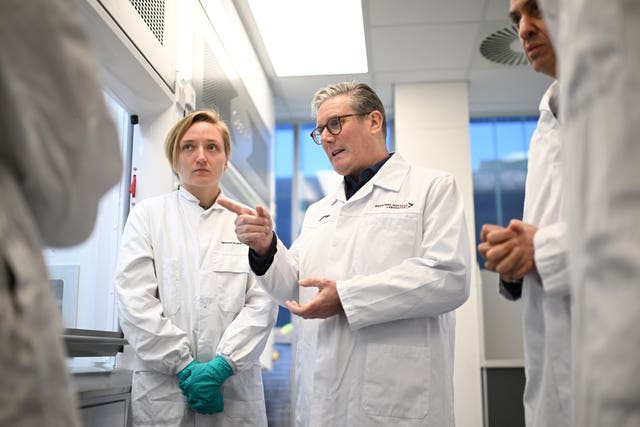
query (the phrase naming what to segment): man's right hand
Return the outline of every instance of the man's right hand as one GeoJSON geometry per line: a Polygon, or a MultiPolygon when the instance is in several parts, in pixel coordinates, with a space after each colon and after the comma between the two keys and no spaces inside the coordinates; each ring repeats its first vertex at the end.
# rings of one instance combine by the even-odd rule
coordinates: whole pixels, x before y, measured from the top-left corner
{"type": "Polygon", "coordinates": [[[483,224],[480,235],[481,242],[478,246],[478,251],[486,260],[485,268],[496,272],[496,266],[514,249],[514,242],[511,240],[516,234],[507,228],[492,224],[483,224]]]}
{"type": "Polygon", "coordinates": [[[484,224],[481,231],[481,242],[478,246],[478,251],[486,260],[484,268],[499,273],[502,280],[509,281],[518,280],[530,271],[535,270],[534,246],[533,239],[538,227],[513,219],[507,228],[491,224],[484,224]]]}
{"type": "Polygon", "coordinates": [[[263,206],[257,206],[255,210],[224,197],[218,197],[217,202],[218,204],[237,215],[235,222],[235,231],[239,241],[247,245],[259,256],[266,256],[274,237],[273,232],[273,225],[271,216],[263,206]]]}

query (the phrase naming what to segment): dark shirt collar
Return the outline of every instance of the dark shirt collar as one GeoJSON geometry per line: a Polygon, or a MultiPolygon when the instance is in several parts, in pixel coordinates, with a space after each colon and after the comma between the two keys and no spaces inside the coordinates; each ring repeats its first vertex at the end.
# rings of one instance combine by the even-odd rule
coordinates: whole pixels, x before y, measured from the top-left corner
{"type": "Polygon", "coordinates": [[[359,181],[357,181],[349,175],[344,176],[345,188],[345,195],[347,200],[350,198],[372,178],[381,168],[394,153],[390,153],[386,158],[365,169],[360,173],[359,177],[359,181]]]}

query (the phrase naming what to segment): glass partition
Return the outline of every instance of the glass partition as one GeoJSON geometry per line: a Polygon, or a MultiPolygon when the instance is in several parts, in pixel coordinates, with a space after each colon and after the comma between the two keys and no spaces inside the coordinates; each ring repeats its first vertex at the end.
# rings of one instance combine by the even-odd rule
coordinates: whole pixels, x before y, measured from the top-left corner
{"type": "MultiPolygon", "coordinates": [[[[104,343],[102,338],[114,344],[120,337],[117,315],[114,282],[119,240],[128,210],[129,203],[127,179],[123,179],[120,183],[108,191],[101,199],[95,225],[91,235],[86,241],[76,246],[65,248],[46,247],[43,252],[54,294],[57,299],[66,331],[64,337],[71,355],[83,356],[82,360],[74,358],[70,360],[70,368],[83,370],[98,367],[102,369],[113,368],[114,362],[112,347],[104,343]],[[92,345],[96,350],[108,348],[102,356],[86,358],[92,345]],[[87,345],[82,344],[83,339],[87,345]]],[[[129,153],[129,115],[113,98],[105,95],[110,112],[117,126],[123,160],[126,166],[129,153]]],[[[123,174],[128,177],[129,172],[125,166],[123,174]]],[[[119,340],[116,348],[123,343],[119,340]]]]}

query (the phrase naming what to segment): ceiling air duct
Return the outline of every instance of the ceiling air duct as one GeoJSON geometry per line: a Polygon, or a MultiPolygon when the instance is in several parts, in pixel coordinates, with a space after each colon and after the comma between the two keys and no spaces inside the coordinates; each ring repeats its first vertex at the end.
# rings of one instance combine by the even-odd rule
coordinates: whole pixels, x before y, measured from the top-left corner
{"type": "Polygon", "coordinates": [[[518,36],[518,30],[515,25],[511,25],[495,32],[486,37],[482,42],[480,46],[480,51],[483,57],[493,62],[501,64],[517,66],[527,64],[527,61],[518,36]]]}

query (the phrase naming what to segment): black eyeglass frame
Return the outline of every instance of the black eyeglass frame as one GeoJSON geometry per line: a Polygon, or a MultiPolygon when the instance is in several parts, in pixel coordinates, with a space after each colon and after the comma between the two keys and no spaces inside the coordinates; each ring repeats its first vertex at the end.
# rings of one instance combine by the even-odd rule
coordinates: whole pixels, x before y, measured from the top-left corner
{"type": "Polygon", "coordinates": [[[321,135],[325,128],[329,131],[330,134],[335,136],[340,134],[342,130],[342,119],[349,117],[356,116],[364,116],[370,114],[371,112],[366,113],[355,113],[338,116],[330,117],[324,125],[316,127],[310,134],[311,137],[315,144],[320,145],[322,144],[321,139],[321,135]],[[334,133],[329,126],[329,122],[338,119],[338,131],[334,133]]]}

